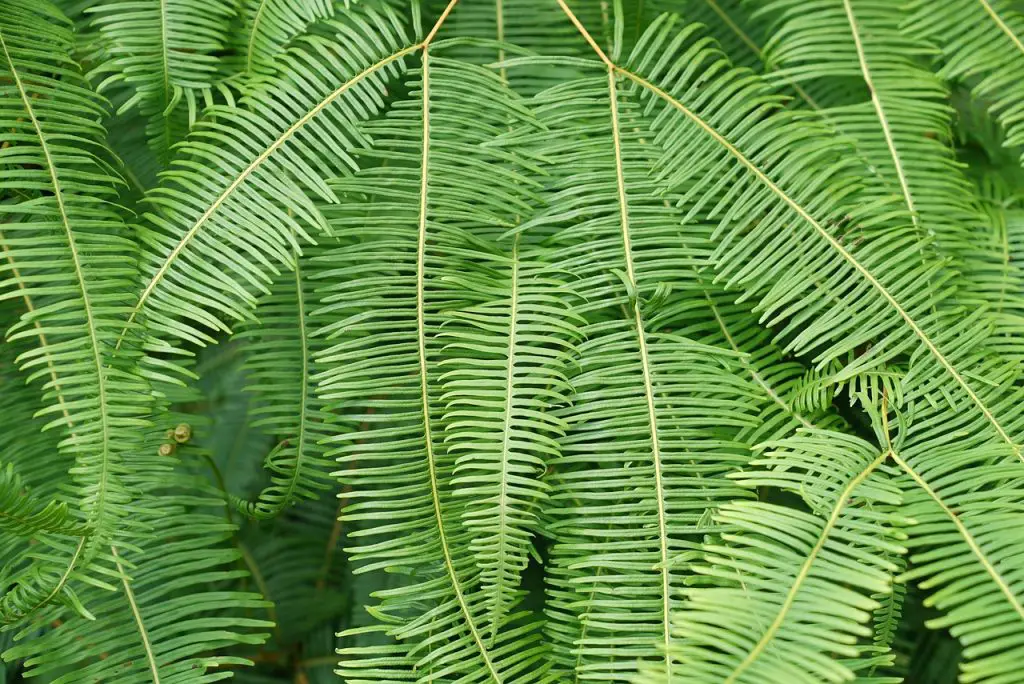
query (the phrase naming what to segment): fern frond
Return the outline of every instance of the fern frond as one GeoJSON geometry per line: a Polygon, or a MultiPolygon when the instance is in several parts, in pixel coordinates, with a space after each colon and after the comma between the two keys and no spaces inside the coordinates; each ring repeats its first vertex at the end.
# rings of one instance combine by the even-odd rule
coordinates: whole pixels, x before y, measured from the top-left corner
{"type": "MultiPolygon", "coordinates": [[[[906,584],[901,581],[893,581],[892,590],[889,594],[879,594],[872,597],[881,604],[874,614],[873,620],[874,626],[873,643],[880,648],[887,650],[891,649],[896,640],[904,607],[907,590],[906,584]]],[[[906,555],[889,554],[889,559],[896,568],[893,573],[894,580],[901,579],[907,568],[906,555]]]]}
{"type": "Polygon", "coordinates": [[[621,95],[617,75],[609,75],[572,81],[547,90],[534,99],[540,120],[550,128],[540,154],[561,172],[546,198],[549,206],[521,230],[546,235],[558,267],[577,276],[572,288],[586,301],[576,308],[593,322],[584,330],[589,340],[580,346],[580,372],[570,377],[576,396],[562,415],[569,427],[549,478],[553,491],[546,529],[554,541],[549,566],[548,631],[556,645],[557,677],[627,679],[638,661],[662,660],[683,575],[676,556],[696,543],[705,509],[743,492],[718,476],[743,463],[743,447],[731,437],[748,424],[748,385],[725,369],[735,358],[716,349],[653,330],[648,319],[657,307],[692,288],[701,253],[685,246],[685,230],[652,185],[647,170],[656,152],[630,103],[621,95]]]}
{"type": "Polygon", "coordinates": [[[132,498],[125,483],[148,409],[148,389],[136,372],[130,356],[135,329],[130,330],[122,355],[111,351],[131,304],[129,292],[136,274],[136,249],[113,204],[119,182],[100,159],[104,131],[99,121],[106,111],[68,56],[73,40],[70,28],[50,4],[16,0],[7,4],[0,18],[0,56],[7,80],[0,92],[0,128],[10,132],[0,156],[3,188],[20,199],[2,206],[7,219],[1,228],[5,262],[0,265],[2,297],[23,299],[28,309],[7,334],[9,340],[31,339],[35,345],[17,359],[30,381],[42,383],[48,427],[61,429],[60,449],[76,459],[71,473],[83,522],[91,534],[60,546],[59,552],[37,555],[0,600],[3,623],[17,622],[56,600],[70,599],[69,583],[83,579],[83,572],[99,549],[127,533],[127,505],[132,498]]]}
{"type": "Polygon", "coordinates": [[[740,354],[740,363],[759,396],[756,424],[742,431],[738,439],[751,447],[788,436],[798,428],[840,429],[843,422],[830,408],[834,387],[828,386],[827,401],[806,401],[808,394],[819,395],[821,391],[817,385],[808,382],[808,369],[802,364],[788,357],[772,342],[773,332],[761,326],[755,315],[743,304],[736,303],[732,294],[720,290],[698,274],[699,292],[694,296],[667,303],[652,321],[652,326],[665,328],[688,338],[740,354]]]}
{"type": "Polygon", "coordinates": [[[944,78],[970,82],[973,94],[988,104],[988,108],[1005,129],[1007,146],[1024,145],[1024,16],[1006,0],[953,0],[937,6],[924,0],[914,0],[908,7],[909,15],[903,26],[904,34],[933,42],[941,49],[944,63],[938,74],[944,78]]]}
{"type": "Polygon", "coordinates": [[[1024,358],[1024,348],[1020,343],[1024,322],[1024,272],[1021,268],[1021,247],[1024,243],[1024,214],[1019,203],[1000,182],[998,172],[986,173],[976,180],[977,196],[986,220],[965,250],[962,260],[965,264],[965,284],[958,293],[958,298],[968,306],[986,307],[990,314],[992,332],[987,341],[988,346],[1004,358],[1017,361],[1024,358]]]}
{"type": "Polygon", "coordinates": [[[885,555],[902,551],[892,528],[899,520],[877,508],[877,504],[899,504],[899,491],[876,472],[888,455],[866,442],[837,433],[812,430],[779,443],[767,459],[779,468],[745,473],[739,480],[749,486],[796,485],[816,505],[818,516],[770,503],[740,502],[724,505],[713,518],[724,527],[720,540],[704,544],[704,563],[694,568],[707,579],[691,591],[677,622],[678,645],[672,650],[682,676],[676,681],[741,683],[841,682],[853,678],[852,669],[831,654],[857,659],[863,652],[856,642],[872,633],[864,624],[879,605],[870,595],[890,593],[891,572],[896,568],[885,555]]]}
{"type": "Polygon", "coordinates": [[[270,472],[272,483],[260,493],[256,501],[238,502],[247,515],[262,519],[274,517],[302,499],[315,499],[328,488],[333,464],[324,458],[321,443],[328,434],[329,417],[315,391],[313,357],[318,350],[311,315],[315,302],[314,288],[305,259],[296,257],[294,271],[280,275],[271,286],[271,292],[259,301],[254,312],[259,325],[250,324],[234,337],[244,343],[246,359],[243,369],[247,374],[246,390],[257,396],[257,405],[250,411],[251,427],[274,437],[276,445],[266,459],[265,466],[270,472]]]}
{"type": "Polygon", "coordinates": [[[902,580],[918,582],[920,587],[929,592],[924,604],[942,609],[943,615],[927,622],[928,627],[949,630],[965,647],[960,680],[989,684],[1011,681],[1019,675],[1024,654],[1024,566],[1018,522],[1024,501],[1024,471],[1018,461],[1006,459],[1004,449],[964,449],[959,443],[939,447],[932,443],[923,448],[908,448],[893,457],[907,473],[903,513],[917,522],[908,529],[911,567],[902,580]]]}
{"type": "Polygon", "coordinates": [[[212,86],[217,78],[220,60],[217,54],[226,43],[235,9],[231,0],[157,0],[153,2],[134,2],[130,0],[108,0],[87,9],[100,33],[99,45],[104,57],[96,74],[101,80],[98,90],[105,91],[112,83],[123,82],[133,89],[133,96],[121,106],[121,111],[136,108],[148,120],[147,133],[153,151],[161,161],[169,160],[173,146],[188,133],[186,110],[194,110],[197,93],[212,86]]]}
{"type": "MultiPolygon", "coordinates": [[[[321,356],[320,393],[342,426],[330,439],[331,453],[350,468],[338,474],[353,489],[342,519],[364,526],[352,534],[351,558],[361,572],[385,570],[409,576],[402,586],[378,592],[379,604],[368,609],[399,647],[355,646],[342,650],[341,674],[350,681],[396,680],[531,681],[544,675],[544,648],[530,616],[506,611],[491,625],[494,591],[487,589],[470,550],[476,531],[464,527],[467,498],[454,495],[457,474],[459,450],[447,448],[439,381],[450,312],[470,305],[446,277],[466,270],[464,263],[486,268],[507,267],[510,262],[485,239],[515,226],[517,214],[530,211],[530,171],[508,147],[508,128],[536,128],[530,112],[514,97],[496,73],[439,56],[446,46],[424,44],[422,65],[410,86],[415,98],[397,103],[386,118],[365,128],[376,144],[363,155],[381,163],[331,186],[346,201],[331,211],[331,230],[344,244],[322,256],[322,332],[332,344],[321,356]],[[463,116],[467,102],[473,103],[474,117],[463,116]]],[[[480,400],[494,394],[487,388],[465,389],[480,400]]],[[[451,330],[456,340],[470,342],[469,334],[451,330]]],[[[471,362],[464,350],[448,345],[449,350],[471,362]]],[[[456,436],[460,433],[459,416],[450,419],[456,436]]],[[[529,391],[547,400],[543,388],[529,391]]]]}
{"type": "Polygon", "coordinates": [[[243,69],[246,74],[263,70],[273,71],[275,59],[284,52],[289,42],[306,31],[313,23],[334,17],[336,0],[302,0],[298,2],[291,0],[244,0],[239,14],[243,17],[244,29],[238,36],[238,51],[244,60],[243,69]]]}
{"type": "Polygon", "coordinates": [[[261,78],[237,108],[216,107],[197,125],[162,178],[164,182],[146,196],[151,208],[139,230],[144,246],[144,286],[129,321],[144,317],[152,334],[202,344],[213,340],[209,331],[227,330],[224,321],[249,319],[259,293],[267,294],[269,281],[282,270],[291,270],[300,242],[311,242],[312,234],[329,230],[313,198],[332,203],[336,198],[324,181],[354,169],[351,150],[365,143],[354,125],[380,109],[388,80],[399,73],[406,57],[416,50],[393,13],[354,9],[332,24],[333,37],[309,36],[280,60],[278,72],[261,78]]]}
{"type": "Polygon", "coordinates": [[[897,5],[880,0],[824,0],[806,5],[785,1],[764,7],[776,14],[781,25],[768,46],[769,59],[780,69],[770,75],[784,83],[832,80],[837,77],[862,78],[868,100],[828,110],[826,116],[837,129],[852,137],[857,149],[882,182],[868,185],[863,195],[865,201],[884,202],[886,196],[897,193],[924,242],[932,235],[946,254],[957,257],[981,220],[968,182],[951,149],[953,108],[948,104],[949,92],[940,79],[920,63],[933,52],[927,43],[898,31],[905,14],[897,5]]]}
{"type": "Polygon", "coordinates": [[[198,684],[226,679],[232,673],[218,668],[249,663],[245,659],[214,652],[236,644],[259,644],[266,638],[267,621],[243,616],[246,610],[262,608],[265,604],[257,594],[218,589],[217,585],[246,575],[234,566],[239,553],[222,545],[234,528],[221,517],[201,510],[224,505],[198,482],[173,474],[166,474],[162,488],[146,487],[147,507],[137,511],[139,525],[147,529],[146,537],[133,540],[137,546],[112,549],[117,591],[90,588],[85,597],[94,617],[66,616],[53,628],[9,649],[3,656],[8,660],[23,659],[29,675],[49,677],[54,684],[69,684],[96,680],[118,684],[142,681],[198,684]]]}
{"type": "Polygon", "coordinates": [[[524,255],[517,235],[508,268],[493,267],[449,276],[455,300],[483,301],[445,313],[445,327],[437,336],[445,342],[440,362],[445,450],[456,459],[451,484],[457,496],[465,498],[464,525],[474,535],[470,546],[481,572],[482,591],[491,595],[490,623],[496,628],[507,608],[521,598],[520,579],[532,549],[531,538],[538,525],[538,512],[548,494],[542,478],[549,460],[559,454],[557,439],[567,427],[551,410],[567,404],[571,389],[565,374],[566,358],[581,335],[577,327],[582,323],[554,290],[567,288],[527,249],[524,255]]]}
{"type": "Polygon", "coordinates": [[[995,359],[984,357],[975,340],[985,334],[976,312],[966,317],[936,307],[950,292],[942,262],[921,259],[919,238],[902,211],[888,204],[855,204],[858,190],[843,169],[856,161],[845,155],[843,142],[784,112],[771,113],[775,97],[755,76],[728,67],[719,54],[700,41],[686,46],[692,29],[676,32],[669,17],[652,26],[637,54],[637,64],[629,69],[611,63],[609,68],[631,80],[655,117],[659,143],[666,151],[659,164],[659,183],[686,193],[680,203],[693,215],[706,214],[719,221],[715,258],[721,279],[759,299],[757,310],[768,324],[778,325],[787,351],[812,352],[818,366],[852,353],[857,357],[837,380],[874,368],[903,354],[911,354],[914,363],[904,382],[907,401],[917,401],[939,390],[958,408],[956,415],[978,441],[997,440],[1018,449],[1023,416],[1000,383],[1009,370],[995,359]],[[742,113],[725,102],[744,102],[742,113]],[[656,62],[646,55],[662,55],[656,62]]]}

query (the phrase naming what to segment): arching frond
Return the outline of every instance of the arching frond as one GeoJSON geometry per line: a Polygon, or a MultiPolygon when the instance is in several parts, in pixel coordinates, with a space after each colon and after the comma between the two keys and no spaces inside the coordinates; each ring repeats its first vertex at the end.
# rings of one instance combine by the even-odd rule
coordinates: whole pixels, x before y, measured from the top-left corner
{"type": "Polygon", "coordinates": [[[133,95],[120,109],[125,110],[136,107],[148,120],[146,132],[152,149],[161,160],[169,160],[172,146],[188,133],[188,111],[195,111],[197,93],[210,88],[217,79],[220,59],[217,55],[226,42],[235,8],[230,0],[155,0],[151,2],[135,2],[131,0],[107,0],[87,9],[100,33],[99,46],[105,57],[97,73],[101,92],[112,83],[123,82],[133,89],[133,95]]]}
{"type": "MultiPolygon", "coordinates": [[[[529,211],[531,181],[507,129],[536,128],[529,111],[513,97],[497,73],[443,58],[444,44],[429,49],[424,45],[421,65],[410,85],[414,98],[397,103],[386,118],[365,128],[376,144],[364,155],[381,163],[331,186],[345,201],[331,212],[331,230],[346,245],[328,251],[321,259],[323,333],[332,345],[317,360],[327,368],[320,375],[320,393],[342,426],[328,441],[343,467],[338,476],[353,489],[342,519],[362,526],[352,536],[351,557],[359,573],[386,570],[408,576],[402,586],[379,592],[378,603],[369,611],[396,645],[344,647],[339,671],[349,682],[453,678],[463,681],[533,681],[544,674],[543,645],[529,616],[507,611],[491,623],[494,591],[483,588],[488,573],[477,566],[470,548],[479,531],[466,526],[467,499],[454,494],[456,478],[471,477],[467,460],[459,472],[461,417],[443,418],[444,402],[439,386],[443,360],[455,353],[467,367],[475,355],[454,345],[473,339],[455,325],[447,339],[449,313],[473,304],[447,278],[468,268],[508,268],[510,261],[485,239],[515,226],[516,215],[529,211]],[[445,424],[452,426],[453,449],[445,441],[445,424]],[[473,104],[474,117],[463,116],[467,103],[473,104]]],[[[481,401],[494,396],[494,383],[464,390],[481,401]]],[[[550,402],[548,390],[522,386],[523,392],[550,402]]],[[[547,428],[524,425],[522,429],[541,436],[547,428]]],[[[367,630],[359,628],[343,637],[355,638],[367,630]]],[[[529,414],[518,408],[514,415],[529,420],[529,414]]],[[[487,478],[500,483],[501,470],[487,478]]]]}
{"type": "Polygon", "coordinates": [[[728,683],[839,682],[853,678],[853,671],[832,654],[856,659],[863,654],[858,642],[872,633],[865,624],[879,605],[871,596],[891,592],[891,572],[896,568],[885,556],[901,551],[893,528],[899,521],[883,507],[900,503],[899,491],[876,471],[888,455],[863,441],[833,432],[811,430],[777,444],[761,464],[769,468],[744,474],[739,480],[749,486],[797,487],[814,505],[817,515],[763,502],[739,502],[726,505],[713,517],[724,528],[719,539],[704,544],[704,564],[695,568],[707,580],[689,592],[677,623],[678,645],[672,650],[680,675],[676,681],[728,683]]]}
{"type": "Polygon", "coordinates": [[[489,263],[489,268],[448,276],[455,300],[474,302],[469,306],[445,312],[446,324],[438,336],[445,342],[440,363],[445,447],[455,463],[451,484],[457,497],[465,499],[464,525],[473,536],[470,546],[481,572],[482,591],[491,595],[490,622],[494,630],[509,607],[525,593],[518,587],[532,549],[531,538],[538,525],[538,512],[548,493],[541,479],[550,460],[559,454],[557,439],[565,434],[566,424],[551,411],[567,403],[572,390],[565,374],[568,356],[580,335],[577,326],[582,323],[556,291],[566,287],[527,247],[524,251],[516,237],[507,267],[489,263]]]}
{"type": "Polygon", "coordinates": [[[402,26],[391,12],[353,10],[332,26],[333,40],[312,35],[282,58],[277,74],[261,78],[237,108],[214,107],[209,118],[200,121],[163,177],[163,183],[147,195],[151,209],[139,231],[144,247],[144,287],[129,320],[144,316],[152,334],[202,343],[212,341],[209,332],[228,328],[223,321],[249,318],[258,293],[266,293],[273,275],[293,267],[299,243],[328,228],[313,198],[329,202],[337,200],[324,181],[354,168],[350,150],[365,143],[354,125],[382,107],[386,81],[400,72],[404,59],[417,48],[406,39],[402,26]]]}
{"type": "Polygon", "coordinates": [[[51,553],[40,553],[4,581],[6,591],[0,602],[3,623],[18,622],[54,601],[73,600],[69,584],[79,581],[96,552],[127,531],[126,513],[130,495],[125,482],[147,410],[148,391],[134,370],[130,355],[135,330],[130,330],[121,356],[111,352],[130,305],[130,291],[136,274],[135,249],[113,203],[119,181],[101,160],[104,109],[69,56],[73,38],[69,27],[52,6],[42,2],[11,0],[0,14],[0,63],[6,83],[0,91],[0,127],[8,132],[0,157],[3,190],[19,199],[3,205],[2,242],[5,260],[0,265],[2,297],[23,301],[26,313],[7,333],[8,340],[31,340],[33,345],[17,362],[43,390],[47,426],[61,431],[60,449],[75,458],[71,474],[82,521],[91,533],[77,539],[65,537],[51,553]]]}
{"type": "Polygon", "coordinates": [[[314,499],[329,488],[333,464],[324,458],[321,443],[328,434],[329,417],[315,391],[313,357],[318,350],[311,315],[315,302],[314,288],[305,258],[295,258],[295,271],[280,275],[271,286],[271,293],[260,300],[255,309],[258,324],[250,324],[234,337],[245,342],[247,390],[256,396],[257,404],[251,412],[251,426],[273,437],[276,445],[266,459],[265,466],[270,472],[271,484],[252,502],[239,502],[246,513],[257,518],[272,518],[303,499],[314,499]]]}
{"type": "Polygon", "coordinates": [[[1001,382],[1009,370],[995,359],[984,357],[976,341],[985,334],[977,313],[967,316],[936,308],[948,292],[940,261],[921,259],[919,238],[900,208],[874,202],[856,204],[858,190],[842,169],[857,161],[844,154],[843,141],[825,135],[812,124],[772,110],[774,95],[749,73],[729,69],[716,52],[700,41],[687,47],[688,30],[676,31],[670,18],[652,26],[632,68],[610,67],[633,82],[655,117],[659,143],[667,150],[659,165],[659,182],[686,194],[681,202],[692,215],[707,214],[719,221],[715,258],[721,279],[759,299],[757,309],[768,323],[779,326],[788,351],[813,352],[818,365],[856,353],[837,380],[877,367],[903,354],[911,355],[913,366],[903,382],[908,403],[941,391],[958,410],[953,413],[977,441],[999,441],[1017,449],[1023,416],[1001,382]],[[726,102],[747,102],[743,112],[734,111],[726,102]],[[657,62],[646,56],[660,54],[657,62]]]}
{"type": "Polygon", "coordinates": [[[941,49],[944,63],[938,74],[944,78],[968,81],[978,98],[988,103],[989,109],[1005,128],[1008,145],[1024,145],[1024,16],[1007,0],[953,0],[937,5],[926,0],[914,0],[908,7],[908,15],[902,30],[914,38],[932,41],[941,49]]]}

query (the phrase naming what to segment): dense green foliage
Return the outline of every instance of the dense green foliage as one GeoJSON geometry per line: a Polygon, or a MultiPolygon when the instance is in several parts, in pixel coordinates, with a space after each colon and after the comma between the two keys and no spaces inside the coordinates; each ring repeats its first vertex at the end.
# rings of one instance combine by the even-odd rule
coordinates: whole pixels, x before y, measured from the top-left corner
{"type": "Polygon", "coordinates": [[[385,682],[816,684],[820,682],[1018,684],[1024,680],[1024,326],[1024,13],[1010,0],[631,0],[0,0],[0,421],[0,682],[139,684],[385,682]]]}

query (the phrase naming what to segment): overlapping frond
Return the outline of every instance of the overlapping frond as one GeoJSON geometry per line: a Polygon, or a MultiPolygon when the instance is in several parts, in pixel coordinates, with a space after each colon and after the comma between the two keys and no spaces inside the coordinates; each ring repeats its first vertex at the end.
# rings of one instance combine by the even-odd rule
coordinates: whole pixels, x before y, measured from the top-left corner
{"type": "Polygon", "coordinates": [[[130,308],[130,293],[136,273],[135,248],[114,205],[119,181],[101,160],[104,132],[100,122],[105,110],[69,56],[73,37],[69,27],[52,6],[45,3],[13,0],[0,15],[0,55],[4,78],[0,91],[0,128],[8,131],[0,157],[3,191],[16,200],[3,205],[2,241],[5,260],[0,265],[2,297],[20,300],[24,314],[7,332],[8,340],[30,340],[33,345],[16,360],[44,393],[46,425],[61,432],[60,450],[74,458],[71,474],[79,510],[90,534],[76,539],[65,537],[51,553],[40,553],[5,579],[5,592],[0,602],[3,623],[16,622],[55,601],[71,600],[70,582],[77,582],[97,550],[125,531],[123,522],[131,496],[124,481],[145,424],[148,391],[135,372],[130,354],[135,331],[129,329],[121,355],[111,351],[130,308]]]}
{"type": "Polygon", "coordinates": [[[255,501],[240,502],[245,513],[258,518],[272,518],[303,499],[315,499],[331,487],[333,463],[324,457],[321,443],[328,434],[329,417],[315,391],[313,359],[318,347],[313,332],[312,310],[315,305],[314,285],[311,280],[306,259],[296,258],[294,272],[281,274],[271,285],[271,293],[260,300],[255,309],[256,320],[234,337],[245,342],[247,390],[255,395],[256,405],[250,412],[251,427],[272,436],[276,445],[266,458],[265,467],[270,473],[271,484],[261,492],[255,501]]]}
{"type": "Polygon", "coordinates": [[[548,481],[553,488],[546,527],[554,542],[548,567],[548,631],[555,643],[558,680],[598,678],[627,681],[639,661],[663,660],[683,575],[677,556],[697,543],[705,510],[743,492],[719,475],[744,463],[744,450],[731,436],[749,423],[746,382],[726,370],[739,359],[723,351],[652,329],[647,319],[658,306],[692,289],[701,252],[686,248],[684,228],[651,183],[647,170],[656,152],[632,104],[621,96],[617,74],[609,74],[568,82],[541,93],[534,99],[540,120],[549,127],[541,152],[559,174],[546,197],[548,208],[522,227],[525,235],[543,235],[552,248],[559,268],[574,275],[573,287],[585,301],[576,308],[588,317],[587,342],[579,346],[579,371],[572,376],[573,405],[560,413],[568,428],[548,481]]]}
{"type": "Polygon", "coordinates": [[[241,4],[240,13],[243,19],[244,29],[236,35],[239,57],[243,60],[242,69],[247,73],[274,69],[274,60],[284,52],[289,42],[306,32],[316,22],[328,19],[334,16],[336,0],[302,0],[298,2],[291,0],[247,0],[241,4]]]}
{"type": "Polygon", "coordinates": [[[840,77],[863,80],[867,100],[827,110],[825,115],[836,128],[853,139],[857,149],[881,182],[867,186],[861,201],[884,201],[887,195],[898,195],[923,239],[932,236],[945,253],[957,258],[981,220],[968,182],[951,149],[953,109],[948,102],[949,92],[940,78],[924,66],[931,50],[928,44],[898,30],[905,14],[897,4],[878,0],[823,0],[813,3],[773,2],[762,11],[771,11],[781,24],[766,50],[778,70],[770,75],[784,82],[828,81],[840,77]]]}
{"type": "Polygon", "coordinates": [[[352,149],[365,143],[355,124],[381,109],[387,82],[401,71],[405,58],[415,50],[393,12],[355,9],[332,24],[332,39],[317,35],[304,38],[300,45],[281,58],[277,73],[260,78],[237,108],[213,107],[182,145],[159,186],[146,196],[151,209],[139,231],[144,245],[143,288],[130,319],[144,316],[152,334],[198,342],[211,341],[210,331],[227,329],[224,321],[248,319],[258,294],[266,292],[273,275],[293,267],[300,245],[328,227],[314,201],[337,201],[325,181],[353,170],[352,149]]]}
{"type": "Polygon", "coordinates": [[[937,5],[926,0],[915,0],[908,5],[908,15],[902,30],[909,36],[934,42],[941,50],[944,63],[938,73],[943,78],[962,80],[970,84],[975,95],[984,102],[1006,130],[1006,145],[1017,146],[1024,144],[1024,16],[1007,0],[953,0],[937,5]]]}
{"type": "MultiPolygon", "coordinates": [[[[316,314],[331,345],[317,360],[327,368],[320,373],[320,394],[342,426],[328,441],[342,466],[339,477],[352,488],[343,519],[360,527],[350,535],[350,553],[358,573],[387,570],[407,576],[404,585],[377,593],[378,604],[369,608],[379,625],[347,633],[350,639],[367,630],[386,632],[393,644],[345,647],[339,672],[352,682],[448,679],[463,681],[531,681],[544,674],[543,647],[533,623],[510,606],[494,617],[494,590],[483,583],[507,580],[478,567],[471,549],[479,531],[466,524],[467,499],[454,493],[457,478],[474,478],[476,455],[458,464],[467,435],[456,412],[447,419],[440,378],[450,357],[448,368],[469,367],[477,353],[459,346],[474,333],[459,330],[459,317],[445,312],[471,309],[480,296],[455,287],[459,274],[479,268],[507,268],[513,264],[488,239],[515,226],[517,214],[529,212],[532,182],[508,130],[537,125],[495,72],[436,56],[445,46],[422,50],[423,63],[410,82],[413,98],[396,104],[384,119],[365,128],[375,145],[363,155],[380,163],[331,186],[345,201],[330,213],[330,227],[343,244],[321,257],[322,305],[316,314]],[[473,105],[473,117],[463,115],[468,102],[473,105]],[[446,442],[445,426],[454,440],[446,442]]],[[[460,403],[471,393],[478,403],[494,396],[493,382],[457,389],[460,403]]],[[[501,486],[502,470],[517,465],[512,454],[502,454],[501,467],[485,476],[501,486]]],[[[549,403],[553,395],[543,386],[532,388],[525,377],[522,392],[549,403]]],[[[548,428],[523,424],[538,444],[548,428]]],[[[537,303],[521,300],[536,315],[550,315],[537,303]]],[[[512,415],[530,421],[525,405],[512,415]]],[[[519,515],[511,502],[504,502],[507,515],[519,515]]],[[[520,454],[529,454],[528,444],[515,445],[520,454]]]]}
{"type": "Polygon", "coordinates": [[[657,140],[666,151],[659,164],[659,183],[685,194],[679,203],[692,215],[708,215],[717,221],[715,260],[721,280],[756,297],[762,320],[776,326],[788,352],[812,353],[818,366],[855,355],[836,381],[879,367],[903,354],[910,357],[911,367],[903,384],[907,402],[927,400],[940,393],[955,410],[949,413],[979,441],[998,441],[1017,449],[1023,420],[1014,389],[1006,387],[1007,366],[978,347],[987,332],[978,311],[966,316],[939,305],[949,294],[949,278],[941,261],[921,258],[922,243],[905,212],[890,202],[857,202],[860,190],[847,171],[855,163],[842,141],[785,112],[772,112],[775,96],[753,74],[730,69],[719,53],[700,41],[688,45],[689,29],[678,31],[669,17],[652,26],[631,68],[611,67],[631,80],[656,119],[657,140]],[[729,104],[743,102],[741,112],[729,104]]]}
{"type": "Polygon", "coordinates": [[[1024,666],[1024,550],[1018,536],[1024,493],[1023,193],[1022,19],[1014,0],[913,1],[910,10],[884,0],[438,0],[12,0],[0,9],[0,324],[9,331],[0,351],[0,622],[11,632],[0,644],[21,675],[59,683],[198,684],[236,677],[240,682],[514,684],[596,681],[706,684],[889,684],[959,672],[964,683],[1012,684],[1024,666]]]}
{"type": "MultiPolygon", "coordinates": [[[[831,383],[821,383],[816,376],[812,377],[802,363],[786,356],[772,340],[772,331],[758,325],[756,317],[744,303],[735,303],[735,296],[712,285],[704,275],[698,273],[697,282],[699,289],[696,296],[681,298],[664,306],[652,320],[652,325],[701,342],[742,354],[739,361],[753,387],[759,395],[756,424],[742,431],[737,438],[751,447],[787,436],[800,428],[839,429],[843,422],[829,407],[836,387],[831,383]],[[809,394],[814,394],[818,401],[806,401],[809,394]]],[[[688,230],[687,241],[692,239],[688,230]]]]}
{"type": "Polygon", "coordinates": [[[152,2],[134,2],[130,0],[109,0],[89,7],[87,11],[100,34],[99,48],[103,58],[95,76],[100,82],[101,91],[115,83],[124,83],[132,89],[132,95],[121,107],[121,111],[136,108],[148,120],[146,132],[152,149],[161,160],[168,161],[174,145],[188,133],[189,112],[197,109],[197,93],[210,89],[217,79],[220,60],[217,54],[226,43],[235,9],[231,0],[156,0],[152,2]]]}
{"type": "Polygon", "coordinates": [[[1013,681],[1020,673],[1024,651],[1024,551],[1019,526],[1024,497],[1024,469],[1019,462],[1006,458],[1005,449],[965,449],[957,442],[940,447],[909,448],[896,455],[898,463],[907,473],[904,483],[905,515],[917,522],[908,529],[911,566],[903,579],[916,581],[929,594],[924,603],[939,608],[943,614],[929,622],[930,627],[947,629],[963,644],[965,661],[961,665],[961,681],[991,684],[1013,681]]]}
{"type": "Polygon", "coordinates": [[[142,681],[198,684],[222,680],[232,675],[224,666],[247,664],[246,659],[215,653],[229,645],[261,643],[270,624],[264,620],[246,617],[243,612],[265,606],[258,594],[224,590],[217,586],[246,574],[237,564],[239,553],[224,544],[234,528],[222,516],[202,510],[224,504],[199,482],[166,472],[162,487],[146,486],[147,507],[137,512],[137,522],[148,531],[144,537],[135,537],[131,546],[113,548],[111,552],[116,574],[108,579],[117,585],[116,592],[91,587],[82,595],[93,617],[64,616],[54,628],[14,646],[4,654],[6,660],[23,659],[28,675],[49,677],[55,684],[76,684],[87,680],[123,684],[142,681]]]}
{"type": "Polygon", "coordinates": [[[766,470],[746,472],[739,480],[746,485],[796,489],[813,503],[816,514],[764,502],[735,502],[722,507],[713,517],[724,528],[719,538],[703,545],[703,563],[694,569],[707,579],[686,593],[689,599],[680,613],[676,628],[678,643],[671,654],[679,664],[677,681],[726,683],[839,682],[854,678],[853,669],[833,655],[855,660],[863,655],[871,630],[866,624],[880,604],[870,596],[891,593],[891,572],[897,568],[886,555],[899,552],[897,518],[887,509],[900,502],[899,490],[877,471],[888,455],[864,441],[834,432],[811,430],[774,445],[762,462],[766,470]]]}

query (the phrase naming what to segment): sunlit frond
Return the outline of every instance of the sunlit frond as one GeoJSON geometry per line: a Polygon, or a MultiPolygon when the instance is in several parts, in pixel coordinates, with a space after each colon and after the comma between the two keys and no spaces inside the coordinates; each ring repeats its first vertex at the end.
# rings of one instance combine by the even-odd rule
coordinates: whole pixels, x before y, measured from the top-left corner
{"type": "Polygon", "coordinates": [[[739,478],[746,486],[795,487],[812,502],[816,515],[769,503],[739,502],[723,506],[713,519],[723,528],[719,538],[703,545],[704,564],[694,568],[705,580],[685,593],[689,599],[679,616],[676,629],[678,644],[671,653],[678,664],[677,682],[841,682],[854,678],[851,668],[832,654],[855,659],[862,656],[863,648],[857,644],[872,634],[866,624],[880,604],[870,596],[890,593],[893,565],[886,554],[901,552],[895,527],[900,520],[885,510],[900,501],[899,490],[878,471],[889,454],[861,440],[837,433],[813,430],[778,443],[758,465],[768,466],[762,471],[752,471],[739,478]]]}

